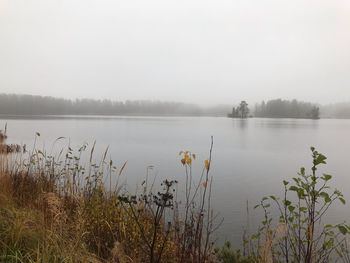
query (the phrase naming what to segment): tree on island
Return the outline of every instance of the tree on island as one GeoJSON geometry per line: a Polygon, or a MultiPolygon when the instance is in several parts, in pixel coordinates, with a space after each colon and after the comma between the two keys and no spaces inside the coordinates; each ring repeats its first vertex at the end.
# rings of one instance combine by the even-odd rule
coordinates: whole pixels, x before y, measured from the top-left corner
{"type": "Polygon", "coordinates": [[[313,119],[320,119],[320,111],[319,107],[314,106],[311,111],[310,113],[310,117],[313,119]]]}
{"type": "Polygon", "coordinates": [[[248,103],[245,101],[241,101],[240,105],[237,107],[233,107],[232,112],[231,114],[228,114],[228,117],[235,118],[247,118],[249,113],[248,103]]]}
{"type": "Polygon", "coordinates": [[[248,103],[245,101],[241,101],[241,102],[238,109],[239,111],[239,117],[242,118],[247,118],[249,113],[248,103]]]}

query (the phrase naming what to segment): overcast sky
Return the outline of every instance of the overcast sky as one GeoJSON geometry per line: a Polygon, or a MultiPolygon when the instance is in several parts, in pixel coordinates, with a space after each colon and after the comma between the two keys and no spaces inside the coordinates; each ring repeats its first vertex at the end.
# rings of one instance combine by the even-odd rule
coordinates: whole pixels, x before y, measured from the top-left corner
{"type": "Polygon", "coordinates": [[[293,98],[324,103],[350,100],[350,1],[345,0],[130,0],[0,0],[0,93],[22,93],[74,98],[81,97],[118,99],[144,99],[191,102],[201,104],[234,103],[242,99],[255,102],[260,100],[280,97],[289,99],[293,98]]]}

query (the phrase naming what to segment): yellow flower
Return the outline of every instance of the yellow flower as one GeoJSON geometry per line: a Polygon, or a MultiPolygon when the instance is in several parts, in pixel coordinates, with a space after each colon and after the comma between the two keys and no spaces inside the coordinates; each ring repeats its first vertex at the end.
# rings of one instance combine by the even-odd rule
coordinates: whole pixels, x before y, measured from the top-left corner
{"type": "Polygon", "coordinates": [[[205,160],[204,163],[206,169],[208,172],[210,168],[210,164],[209,160],[205,160]]]}
{"type": "Polygon", "coordinates": [[[179,153],[182,157],[181,162],[184,166],[185,165],[191,166],[192,164],[192,160],[194,160],[196,156],[194,155],[196,154],[191,154],[191,152],[187,151],[182,151],[179,153]]]}
{"type": "Polygon", "coordinates": [[[192,159],[188,154],[186,157],[186,163],[187,165],[191,165],[192,163],[192,159]]]}

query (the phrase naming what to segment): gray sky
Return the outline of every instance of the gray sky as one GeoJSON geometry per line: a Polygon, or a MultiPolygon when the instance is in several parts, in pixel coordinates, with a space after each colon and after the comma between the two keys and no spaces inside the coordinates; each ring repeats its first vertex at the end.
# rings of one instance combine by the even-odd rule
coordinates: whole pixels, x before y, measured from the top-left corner
{"type": "Polygon", "coordinates": [[[243,99],[253,102],[278,97],[293,98],[324,103],[350,100],[350,0],[127,0],[0,0],[0,92],[37,94],[70,98],[83,97],[119,99],[148,99],[192,102],[200,104],[233,103],[243,99]]]}

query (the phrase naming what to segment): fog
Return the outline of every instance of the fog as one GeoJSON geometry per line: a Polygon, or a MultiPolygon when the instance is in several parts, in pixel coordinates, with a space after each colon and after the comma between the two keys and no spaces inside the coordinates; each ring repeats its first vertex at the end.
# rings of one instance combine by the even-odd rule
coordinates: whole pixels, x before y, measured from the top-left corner
{"type": "Polygon", "coordinates": [[[219,0],[27,0],[0,0],[0,93],[21,93],[71,98],[88,98],[120,100],[162,100],[201,104],[227,104],[236,103],[242,99],[253,102],[274,98],[295,99],[323,103],[330,103],[350,100],[350,29],[350,2],[343,0],[219,0]]]}

